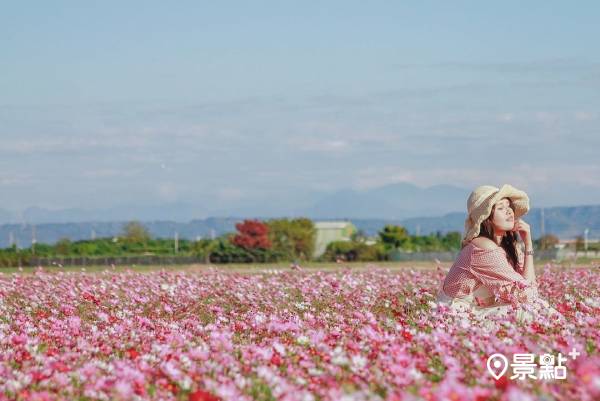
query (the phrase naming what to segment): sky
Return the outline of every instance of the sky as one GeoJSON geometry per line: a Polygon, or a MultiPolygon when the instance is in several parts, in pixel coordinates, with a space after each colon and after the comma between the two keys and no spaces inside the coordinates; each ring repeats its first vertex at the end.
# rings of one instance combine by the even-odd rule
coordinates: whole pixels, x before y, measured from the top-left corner
{"type": "Polygon", "coordinates": [[[151,205],[166,202],[195,202],[227,208],[248,202],[264,202],[265,206],[303,201],[311,194],[350,188],[360,190],[405,181],[424,187],[445,183],[468,189],[485,184],[500,186],[507,182],[529,193],[533,206],[600,204],[600,23],[600,4],[592,1],[415,2],[345,1],[204,1],[5,2],[0,17],[0,209],[19,210],[33,206],[48,208],[106,208],[121,204],[151,205]]]}

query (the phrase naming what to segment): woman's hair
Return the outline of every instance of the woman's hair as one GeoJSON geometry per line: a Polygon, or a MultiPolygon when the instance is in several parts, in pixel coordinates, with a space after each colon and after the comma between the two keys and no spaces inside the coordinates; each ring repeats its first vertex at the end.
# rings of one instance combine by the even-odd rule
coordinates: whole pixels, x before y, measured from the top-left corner
{"type": "MultiPolygon", "coordinates": [[[[500,245],[506,252],[509,261],[515,269],[518,264],[517,245],[517,233],[509,231],[508,230],[502,238],[500,245]]],[[[492,220],[495,209],[495,205],[494,205],[490,214],[480,225],[480,235],[495,241],[493,225],[492,220]]],[[[513,201],[508,197],[509,203],[509,207],[514,211],[513,201]]]]}

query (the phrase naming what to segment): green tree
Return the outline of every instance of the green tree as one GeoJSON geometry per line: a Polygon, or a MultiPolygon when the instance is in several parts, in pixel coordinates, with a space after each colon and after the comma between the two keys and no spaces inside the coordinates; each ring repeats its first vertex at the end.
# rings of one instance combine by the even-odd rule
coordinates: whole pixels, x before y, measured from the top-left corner
{"type": "Polygon", "coordinates": [[[425,236],[412,236],[411,241],[413,246],[411,250],[419,252],[425,252],[438,251],[442,249],[441,241],[439,237],[435,235],[429,235],[425,236]]]}
{"type": "Polygon", "coordinates": [[[209,254],[209,259],[211,263],[249,263],[257,261],[257,257],[261,255],[249,253],[246,249],[233,244],[233,240],[234,234],[230,234],[230,235],[222,237],[216,239],[216,244],[209,254]]]}
{"type": "Polygon", "coordinates": [[[387,250],[400,248],[404,244],[410,239],[408,233],[404,227],[395,225],[387,225],[378,233],[381,241],[387,250]]]}
{"type": "Polygon", "coordinates": [[[560,241],[558,237],[552,234],[546,234],[535,241],[535,245],[541,250],[545,250],[554,249],[555,245],[557,245],[560,241]]]}
{"type": "Polygon", "coordinates": [[[445,251],[446,250],[456,250],[460,249],[462,241],[462,237],[461,233],[456,231],[451,231],[453,232],[448,232],[441,240],[445,251]]]}
{"type": "Polygon", "coordinates": [[[334,261],[341,259],[348,261],[376,261],[385,260],[387,252],[382,243],[378,243],[369,246],[365,242],[349,241],[335,241],[328,244],[325,252],[322,258],[323,260],[334,261]]]}
{"type": "Polygon", "coordinates": [[[359,229],[351,235],[351,240],[354,241],[359,242],[363,242],[367,241],[368,237],[364,230],[360,229],[359,229]]]}
{"type": "Polygon", "coordinates": [[[585,248],[585,242],[583,236],[579,235],[581,236],[577,236],[575,240],[575,250],[578,251],[583,251],[585,248]]]}
{"type": "Polygon", "coordinates": [[[275,219],[271,220],[267,223],[269,227],[269,238],[272,244],[272,251],[278,258],[291,261],[296,260],[309,260],[312,256],[315,247],[316,231],[313,223],[310,219],[304,218],[298,218],[294,219],[275,219]]]}
{"type": "Polygon", "coordinates": [[[136,243],[147,243],[150,238],[149,231],[140,222],[136,221],[131,221],[124,225],[122,232],[122,236],[124,237],[127,242],[136,243]]]}
{"type": "Polygon", "coordinates": [[[66,238],[60,238],[55,245],[55,251],[57,255],[69,255],[71,251],[71,247],[72,243],[71,243],[70,239],[66,238]]]}
{"type": "Polygon", "coordinates": [[[192,245],[192,252],[197,256],[203,259],[205,263],[211,263],[211,257],[212,253],[218,249],[220,245],[219,240],[215,239],[201,239],[197,241],[192,245]]]}

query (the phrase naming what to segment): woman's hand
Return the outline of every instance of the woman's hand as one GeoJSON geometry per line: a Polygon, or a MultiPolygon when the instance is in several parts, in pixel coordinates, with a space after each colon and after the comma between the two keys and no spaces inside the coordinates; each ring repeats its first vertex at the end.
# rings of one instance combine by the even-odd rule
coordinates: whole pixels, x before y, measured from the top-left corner
{"type": "Polygon", "coordinates": [[[531,234],[530,225],[523,220],[519,219],[515,219],[515,224],[512,231],[514,232],[518,232],[522,239],[526,244],[531,242],[531,234]]]}

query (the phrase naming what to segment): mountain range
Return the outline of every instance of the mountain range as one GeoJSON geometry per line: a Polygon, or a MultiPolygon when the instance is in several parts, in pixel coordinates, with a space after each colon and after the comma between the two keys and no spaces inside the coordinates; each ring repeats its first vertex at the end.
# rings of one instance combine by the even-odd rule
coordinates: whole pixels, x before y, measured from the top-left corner
{"type": "MultiPolygon", "coordinates": [[[[66,237],[72,240],[118,236],[126,222],[133,220],[142,221],[154,237],[173,237],[176,231],[180,238],[194,239],[201,237],[217,236],[227,232],[235,232],[235,223],[247,218],[268,219],[278,217],[308,217],[314,220],[349,220],[368,235],[373,237],[386,224],[397,224],[406,227],[410,233],[423,235],[435,232],[462,231],[465,217],[466,200],[469,190],[448,185],[439,185],[426,188],[421,188],[409,183],[400,183],[361,191],[349,189],[323,194],[313,194],[307,197],[307,205],[291,205],[288,210],[284,201],[276,207],[268,203],[248,205],[240,204],[231,206],[229,215],[238,217],[210,217],[212,212],[224,214],[223,210],[195,204],[181,202],[146,206],[126,205],[94,210],[76,208],[59,210],[51,210],[33,207],[17,213],[0,209],[0,248],[16,242],[20,247],[30,246],[32,238],[43,243],[54,243],[61,238],[66,237]]],[[[552,233],[564,239],[580,236],[587,227],[589,238],[600,238],[600,205],[533,208],[527,215],[526,220],[531,225],[534,239],[545,233],[552,233]]]]}
{"type": "MultiPolygon", "coordinates": [[[[68,238],[74,241],[84,239],[119,236],[126,221],[119,222],[96,222],[25,224],[8,224],[0,225],[0,248],[5,248],[14,242],[20,247],[29,247],[33,237],[40,243],[52,244],[62,238],[68,238]]],[[[534,239],[539,237],[544,233],[552,233],[562,239],[571,239],[583,235],[584,229],[588,229],[588,237],[592,240],[600,238],[600,205],[593,206],[560,207],[540,209],[532,209],[524,218],[531,226],[534,239]]],[[[451,231],[463,232],[465,213],[455,212],[436,217],[420,217],[404,219],[348,219],[368,236],[375,236],[387,224],[402,225],[412,234],[425,235],[437,232],[444,234],[451,231]]],[[[221,218],[196,219],[186,223],[170,221],[142,221],[153,237],[166,238],[173,238],[176,232],[179,238],[194,239],[215,237],[225,233],[236,232],[235,224],[244,218],[227,217],[221,218]]],[[[330,218],[317,220],[335,220],[330,218]]]]}
{"type": "Polygon", "coordinates": [[[233,203],[225,209],[217,201],[212,205],[204,203],[173,202],[154,205],[123,205],[102,209],[73,208],[57,210],[33,207],[17,212],[0,209],[0,224],[15,223],[26,224],[127,221],[132,220],[150,221],[161,220],[184,222],[216,216],[275,217],[288,216],[305,216],[311,218],[403,219],[412,217],[441,215],[446,213],[464,210],[469,190],[448,185],[439,185],[426,188],[422,188],[409,183],[398,183],[381,187],[364,190],[345,189],[329,193],[317,192],[295,196],[300,202],[280,201],[273,199],[267,201],[253,202],[242,200],[233,203]]]}

